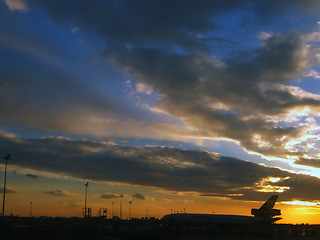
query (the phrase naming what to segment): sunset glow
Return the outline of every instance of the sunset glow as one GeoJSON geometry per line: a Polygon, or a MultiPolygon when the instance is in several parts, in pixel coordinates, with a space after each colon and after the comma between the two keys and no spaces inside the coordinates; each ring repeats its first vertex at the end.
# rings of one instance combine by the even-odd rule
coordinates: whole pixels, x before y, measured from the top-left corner
{"type": "Polygon", "coordinates": [[[133,217],[154,216],[158,218],[172,212],[212,213],[250,215],[250,208],[259,208],[271,195],[280,195],[275,208],[283,210],[281,223],[307,223],[320,224],[320,196],[317,192],[320,187],[320,48],[319,1],[231,0],[175,1],[159,0],[152,1],[108,0],[95,1],[79,0],[61,1],[41,0],[0,0],[0,112],[0,182],[2,193],[5,165],[4,157],[10,154],[8,162],[5,215],[29,216],[32,207],[34,216],[82,216],[85,198],[85,183],[88,182],[88,204],[95,216],[100,208],[108,208],[108,217],[119,216],[120,199],[123,203],[124,218],[128,218],[130,205],[133,217]]]}

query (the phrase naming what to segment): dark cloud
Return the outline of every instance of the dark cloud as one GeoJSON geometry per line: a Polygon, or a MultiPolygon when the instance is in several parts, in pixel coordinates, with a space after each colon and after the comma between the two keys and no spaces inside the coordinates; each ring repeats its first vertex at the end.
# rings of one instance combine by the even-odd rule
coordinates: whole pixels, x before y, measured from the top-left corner
{"type": "MultiPolygon", "coordinates": [[[[222,1],[209,0],[197,1],[168,0],[144,1],[97,1],[75,0],[62,2],[37,0],[26,0],[28,7],[43,8],[49,15],[51,20],[59,26],[76,27],[89,34],[93,33],[105,43],[102,56],[117,68],[131,77],[154,88],[160,97],[156,107],[181,120],[193,129],[189,135],[213,138],[223,138],[235,140],[248,150],[270,156],[285,157],[299,154],[286,150],[286,144],[292,139],[297,138],[302,134],[303,126],[285,127],[273,122],[272,118],[283,116],[294,109],[304,107],[319,110],[320,101],[309,95],[297,94],[289,84],[290,80],[301,79],[318,61],[319,48],[304,39],[303,26],[299,29],[292,31],[289,15],[303,18],[316,13],[319,8],[319,2],[314,0],[302,1],[251,0],[241,1],[234,0],[222,1]],[[257,29],[269,29],[271,22],[281,22],[286,29],[276,29],[267,40],[257,40],[257,29]],[[247,40],[247,35],[251,36],[250,46],[239,45],[242,39],[247,40]],[[227,21],[231,14],[233,23],[227,21]],[[221,49],[227,53],[221,55],[221,49]]],[[[7,103],[0,106],[2,120],[48,129],[57,129],[79,134],[126,136],[131,126],[137,127],[140,123],[131,125],[132,115],[124,113],[126,108],[120,102],[115,104],[114,99],[87,88],[81,75],[71,74],[61,67],[43,66],[42,59],[29,63],[28,58],[20,60],[20,54],[7,54],[9,57],[1,69],[2,83],[0,89],[3,102],[7,103]]],[[[56,63],[64,59],[64,54],[60,55],[52,51],[43,51],[48,48],[39,44],[33,45],[30,38],[17,44],[24,51],[37,53],[56,63]]],[[[119,164],[132,163],[126,157],[114,155],[112,150],[102,157],[119,159],[119,164]]],[[[11,27],[5,26],[3,35],[18,39],[14,33],[10,32],[11,27]]],[[[150,165],[137,161],[142,170],[149,170],[150,165]]],[[[150,130],[156,126],[140,121],[150,130]]],[[[10,41],[3,36],[2,42],[8,45],[10,41]]],[[[42,139],[44,143],[58,140],[54,139],[42,139]]],[[[192,170],[201,173],[203,168],[196,168],[192,170]]],[[[147,149],[150,153],[156,149],[147,149]]],[[[126,178],[131,179],[130,173],[126,178]]]]}
{"type": "MultiPolygon", "coordinates": [[[[89,59],[88,50],[78,42],[73,42],[68,34],[62,41],[60,33],[56,32],[38,19],[34,22],[13,16],[9,11],[4,11],[1,5],[1,21],[7,23],[0,26],[0,54],[5,63],[0,66],[0,93],[5,104],[0,104],[1,121],[15,125],[21,125],[39,129],[69,132],[77,134],[94,135],[110,125],[117,124],[122,117],[124,125],[130,125],[131,118],[140,118],[137,110],[130,113],[126,112],[127,104],[121,99],[117,99],[113,93],[114,89],[110,90],[110,85],[115,88],[120,87],[114,82],[123,80],[112,69],[99,61],[89,59]],[[80,133],[78,129],[82,129],[86,132],[80,133]],[[89,126],[95,126],[94,129],[88,129],[89,126]],[[26,31],[21,29],[29,29],[26,31]]],[[[114,126],[109,129],[116,129],[114,126]]],[[[133,103],[131,109],[135,107],[133,103]]]]}
{"type": "MultiPolygon", "coordinates": [[[[255,23],[266,24],[281,16],[283,9],[305,16],[320,5],[315,1],[306,1],[303,5],[297,1],[290,2],[286,1],[203,1],[199,2],[171,1],[141,1],[137,2],[127,1],[98,1],[90,4],[85,1],[58,3],[47,1],[30,0],[28,3],[43,7],[49,14],[52,20],[60,25],[74,25],[96,34],[108,42],[104,56],[119,69],[134,77],[136,81],[145,83],[155,88],[163,96],[157,104],[161,109],[185,121],[196,130],[193,134],[209,137],[222,137],[238,141],[248,150],[271,156],[284,157],[292,154],[284,148],[289,139],[298,137],[301,133],[301,127],[280,127],[270,121],[270,117],[288,113],[292,109],[300,107],[309,107],[319,109],[320,101],[310,97],[301,97],[286,86],[290,80],[301,78],[313,66],[317,64],[316,55],[319,51],[315,48],[309,48],[303,40],[303,34],[295,33],[278,33],[265,40],[261,45],[249,50],[238,49],[234,47],[231,55],[220,59],[214,55],[222,47],[212,43],[225,42],[229,46],[239,43],[231,38],[225,39],[214,31],[223,27],[223,23],[219,18],[223,19],[224,14],[241,9],[245,12],[250,12],[254,21],[246,24],[247,28],[255,23]],[[173,51],[174,46],[182,47],[182,53],[173,51]]],[[[242,14],[242,24],[249,14],[242,14]]],[[[243,25],[240,29],[246,29],[243,25]]]]}
{"type": "Polygon", "coordinates": [[[296,164],[311,166],[313,167],[320,168],[320,159],[310,158],[312,159],[307,158],[309,159],[305,158],[302,157],[295,161],[296,164]]]}
{"type": "Polygon", "coordinates": [[[63,197],[70,197],[75,196],[69,192],[65,190],[59,189],[55,189],[57,190],[48,191],[44,191],[44,193],[56,196],[63,197]]]}
{"type": "Polygon", "coordinates": [[[137,44],[147,42],[176,42],[181,43],[186,46],[193,45],[197,45],[202,42],[198,40],[191,33],[203,32],[213,29],[215,24],[209,20],[213,14],[217,14],[226,10],[239,6],[238,1],[233,0],[225,2],[207,0],[199,2],[187,1],[189,2],[179,0],[175,1],[163,0],[165,1],[149,1],[145,0],[137,2],[127,1],[97,1],[89,3],[86,1],[70,1],[62,4],[57,2],[31,0],[27,3],[43,7],[49,14],[54,22],[58,24],[70,24],[78,26],[88,31],[92,31],[112,44],[132,43],[137,44]]]}
{"type": "Polygon", "coordinates": [[[120,195],[118,194],[109,193],[105,193],[101,195],[100,194],[100,198],[109,199],[116,199],[120,197],[120,195]]]}
{"type": "Polygon", "coordinates": [[[132,197],[138,199],[142,200],[146,200],[147,199],[146,196],[140,193],[136,193],[132,195],[132,197]]]}
{"type": "MultiPolygon", "coordinates": [[[[22,167],[53,172],[68,175],[72,177],[97,181],[110,181],[136,185],[155,187],[176,192],[187,191],[198,192],[199,194],[212,195],[248,200],[258,200],[267,197],[272,192],[284,191],[281,198],[284,200],[299,199],[317,200],[319,197],[314,190],[320,188],[320,179],[308,176],[295,174],[274,168],[270,168],[233,158],[219,156],[213,153],[178,149],[166,147],[122,147],[117,145],[85,140],[72,140],[60,138],[24,139],[1,137],[0,142],[0,151],[13,152],[15,157],[9,163],[22,167]],[[270,177],[278,179],[273,182],[270,177]]],[[[61,196],[70,196],[70,193],[59,189],[45,193],[61,196]]],[[[115,197],[118,195],[107,193],[105,197],[115,197]]]]}
{"type": "Polygon", "coordinates": [[[32,174],[26,174],[25,176],[29,178],[36,179],[41,178],[39,176],[32,174]]]}
{"type": "Polygon", "coordinates": [[[1,120],[8,121],[16,124],[18,123],[34,127],[48,129],[69,129],[73,127],[66,122],[68,118],[70,122],[79,123],[84,121],[84,115],[89,114],[93,116],[99,115],[103,112],[111,118],[121,115],[119,109],[124,109],[116,99],[112,99],[105,94],[100,94],[90,86],[84,83],[82,77],[65,69],[60,69],[59,67],[48,65],[41,59],[37,61],[28,59],[25,55],[21,54],[24,58],[18,59],[15,54],[10,54],[8,61],[0,67],[0,72],[1,76],[0,83],[0,92],[3,97],[3,101],[8,104],[0,104],[0,109],[3,113],[1,120]],[[18,72],[13,69],[20,69],[18,72]],[[45,115],[46,118],[40,117],[45,115]]]}
{"type": "Polygon", "coordinates": [[[158,89],[163,96],[158,104],[163,110],[181,118],[198,130],[199,135],[211,137],[224,137],[240,141],[241,145],[249,150],[279,157],[284,157],[291,154],[284,147],[288,140],[301,135],[301,127],[288,127],[278,126],[270,121],[270,117],[274,117],[278,114],[284,114],[297,107],[320,107],[320,101],[311,97],[303,97],[296,95],[287,87],[283,84],[292,79],[301,77],[311,65],[315,64],[314,54],[306,59],[302,55],[308,48],[302,44],[301,36],[294,34],[288,35],[277,35],[269,38],[261,48],[255,50],[255,58],[245,61],[235,58],[220,62],[207,54],[193,54],[183,55],[167,53],[159,49],[148,49],[144,48],[136,49],[113,49],[107,54],[117,66],[141,81],[158,89]],[[284,136],[288,137],[286,141],[281,140],[284,136]],[[255,139],[255,135],[259,137],[259,141],[255,139]],[[265,142],[265,147],[260,143],[265,142]]]}
{"type": "Polygon", "coordinates": [[[137,2],[128,0],[120,1],[111,0],[107,1],[98,0],[90,3],[84,0],[74,0],[62,3],[48,0],[47,1],[37,0],[28,0],[27,3],[32,6],[39,6],[45,9],[48,13],[53,21],[59,25],[65,25],[78,26],[88,31],[92,32],[114,44],[131,43],[136,44],[150,42],[173,42],[187,46],[191,43],[198,45],[201,38],[191,33],[205,33],[217,28],[219,25],[219,21],[212,21],[212,17],[221,17],[222,14],[239,9],[246,11],[251,12],[256,21],[269,22],[288,9],[295,9],[295,13],[303,13],[303,10],[315,10],[320,4],[313,0],[306,1],[302,4],[298,1],[270,1],[266,0],[258,1],[247,0],[241,2],[234,0],[221,1],[217,0],[204,0],[200,2],[177,0],[173,1],[167,0],[162,0],[152,1],[144,0],[137,2]],[[295,8],[298,4],[299,8],[295,8]]]}

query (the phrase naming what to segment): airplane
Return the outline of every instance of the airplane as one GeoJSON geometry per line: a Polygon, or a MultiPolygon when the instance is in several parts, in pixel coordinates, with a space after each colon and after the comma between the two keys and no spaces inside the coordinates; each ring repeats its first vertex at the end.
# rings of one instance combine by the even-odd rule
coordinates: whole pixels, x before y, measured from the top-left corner
{"type": "Polygon", "coordinates": [[[273,217],[281,214],[281,210],[277,209],[273,209],[274,205],[278,198],[278,195],[273,195],[258,209],[251,209],[251,214],[255,216],[232,215],[210,214],[183,213],[175,213],[166,215],[162,217],[161,222],[165,225],[179,224],[180,225],[201,225],[224,224],[270,224],[283,218],[278,217],[274,218],[273,217]]]}

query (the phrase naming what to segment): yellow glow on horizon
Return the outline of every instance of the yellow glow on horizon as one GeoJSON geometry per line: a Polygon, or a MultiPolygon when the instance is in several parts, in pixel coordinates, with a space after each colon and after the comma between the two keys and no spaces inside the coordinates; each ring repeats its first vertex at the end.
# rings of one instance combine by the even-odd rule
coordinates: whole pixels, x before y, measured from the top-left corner
{"type": "MultiPolygon", "coordinates": [[[[281,209],[281,213],[282,213],[281,217],[284,218],[279,221],[276,222],[278,223],[299,224],[303,223],[314,224],[319,224],[320,222],[320,208],[315,206],[298,205],[288,204],[283,202],[279,202],[276,208],[281,209]]],[[[304,204],[303,201],[297,201],[296,204],[304,204]]]]}
{"type": "Polygon", "coordinates": [[[286,204],[293,205],[304,206],[320,206],[320,202],[313,202],[305,201],[296,200],[292,201],[286,201],[281,203],[286,204]]]}

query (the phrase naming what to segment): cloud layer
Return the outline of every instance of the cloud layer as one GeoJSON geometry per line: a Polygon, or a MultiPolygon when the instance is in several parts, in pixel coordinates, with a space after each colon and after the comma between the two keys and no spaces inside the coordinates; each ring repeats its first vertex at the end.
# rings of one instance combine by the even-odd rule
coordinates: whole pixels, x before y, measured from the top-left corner
{"type": "MultiPolygon", "coordinates": [[[[0,52],[6,61],[0,67],[0,93],[4,104],[0,104],[1,120],[12,127],[23,126],[82,136],[167,139],[200,138],[233,140],[249,151],[272,157],[292,159],[301,164],[319,167],[320,142],[314,137],[320,133],[319,125],[320,93],[301,87],[308,79],[318,80],[318,66],[320,58],[319,34],[316,30],[320,3],[314,0],[302,1],[249,0],[241,1],[234,0],[222,1],[209,0],[197,1],[164,0],[148,1],[95,1],[75,0],[64,2],[40,0],[6,0],[1,6],[1,21],[7,23],[0,27],[0,52]],[[137,97],[133,103],[125,90],[125,82],[130,82],[137,97]],[[25,22],[29,15],[15,15],[10,11],[18,11],[22,14],[34,13],[41,21],[25,22]],[[48,27],[47,18],[40,18],[42,10],[51,21],[48,27]],[[315,21],[311,28],[310,21],[315,21]]],[[[124,149],[139,153],[143,159],[149,159],[145,154],[165,155],[167,159],[174,159],[180,154],[185,156],[193,166],[169,168],[170,162],[165,165],[169,175],[158,173],[172,179],[190,168],[195,176],[210,175],[212,161],[220,168],[225,163],[231,164],[234,159],[226,158],[222,161],[214,161],[205,153],[156,148],[144,148],[141,153],[135,148],[124,149]],[[200,164],[189,156],[198,157],[198,153],[208,160],[200,164]]],[[[153,179],[157,174],[150,162],[135,159],[134,155],[125,156],[114,153],[116,147],[101,154],[82,151],[84,156],[79,155],[79,161],[86,162],[87,157],[94,156],[95,164],[106,164],[102,159],[115,159],[114,167],[108,160],[111,169],[117,170],[134,162],[147,179],[153,179]]],[[[60,152],[52,152],[48,146],[49,155],[44,151],[36,153],[48,158],[48,162],[34,162],[32,167],[60,171],[59,167],[70,160],[68,144],[58,150],[67,152],[67,159],[60,159],[60,152]]],[[[145,185],[128,171],[121,179],[111,173],[110,179],[145,185]]],[[[45,138],[41,140],[21,140],[26,144],[55,144],[67,140],[45,138]]],[[[99,144],[103,150],[106,146],[100,143],[71,141],[70,143],[96,149],[99,144]]],[[[164,178],[163,183],[149,182],[153,186],[171,188],[164,178]]],[[[201,192],[213,194],[204,186],[193,186],[201,192]]],[[[106,180],[104,174],[97,172],[95,179],[106,180]]],[[[237,161],[240,174],[246,164],[237,161]]],[[[86,178],[80,169],[72,173],[86,178]]],[[[183,184],[194,185],[187,181],[175,188],[183,190],[183,184]]],[[[257,175],[251,184],[259,182],[257,175]]],[[[262,168],[252,165],[259,172],[262,168]]],[[[229,178],[220,176],[227,183],[229,178]]],[[[156,162],[160,169],[164,166],[156,162]]]]}
{"type": "MultiPolygon", "coordinates": [[[[117,182],[132,185],[138,185],[179,192],[194,192],[204,196],[226,197],[244,200],[257,200],[265,198],[272,193],[281,193],[281,199],[286,200],[298,199],[303,200],[319,200],[316,189],[320,188],[320,179],[305,175],[294,174],[274,168],[270,168],[233,158],[219,156],[213,153],[178,149],[165,147],[125,147],[107,143],[84,140],[74,140],[50,137],[39,139],[26,139],[10,138],[2,136],[0,140],[0,151],[12,153],[11,164],[26,168],[51,172],[70,176],[76,178],[94,181],[106,181],[117,182]]],[[[58,196],[71,196],[71,194],[63,190],[57,189],[53,191],[46,192],[58,196]]],[[[113,198],[118,197],[113,194],[105,193],[101,198],[113,198]]],[[[141,195],[134,195],[134,197],[142,199],[141,195]]]]}

